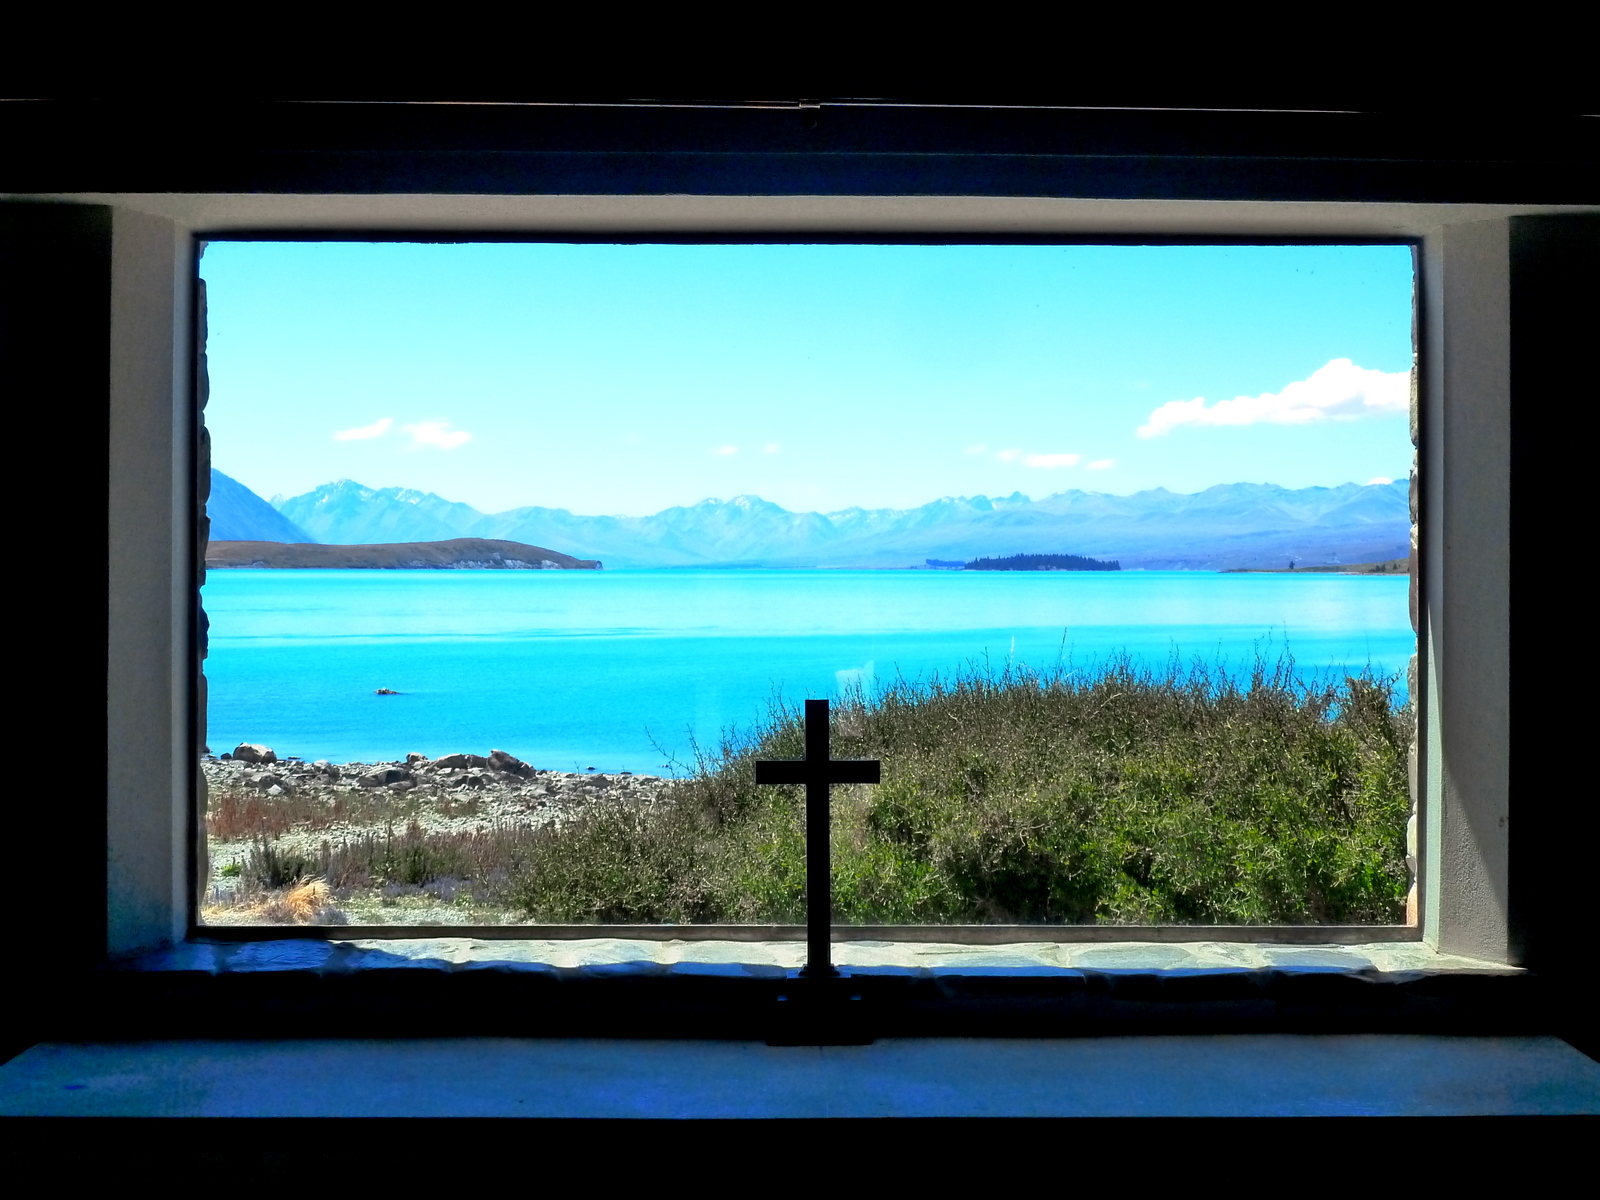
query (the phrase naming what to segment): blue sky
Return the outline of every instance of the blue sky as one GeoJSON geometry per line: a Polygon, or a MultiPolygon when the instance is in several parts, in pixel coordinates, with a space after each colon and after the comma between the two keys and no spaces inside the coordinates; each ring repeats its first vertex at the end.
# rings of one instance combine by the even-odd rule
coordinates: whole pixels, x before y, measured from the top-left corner
{"type": "Polygon", "coordinates": [[[764,246],[452,245],[212,242],[200,265],[208,287],[214,464],[264,496],[299,493],[338,478],[431,491],[491,512],[529,504],[626,515],[752,492],[794,510],[914,506],[944,495],[1201,489],[1246,480],[1298,487],[1403,476],[1411,459],[1403,398],[1410,361],[1411,252],[1407,247],[764,246]]]}

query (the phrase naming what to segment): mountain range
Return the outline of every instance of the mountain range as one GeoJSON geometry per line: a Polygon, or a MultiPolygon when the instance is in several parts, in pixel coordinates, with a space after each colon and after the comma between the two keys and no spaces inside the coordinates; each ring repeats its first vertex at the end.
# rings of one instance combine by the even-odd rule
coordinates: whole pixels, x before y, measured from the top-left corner
{"type": "Polygon", "coordinates": [[[217,541],[258,541],[296,543],[317,541],[312,536],[243,484],[213,468],[211,472],[211,487],[206,509],[210,522],[209,539],[217,541]]]}
{"type": "Polygon", "coordinates": [[[530,543],[617,566],[921,567],[928,559],[961,560],[1019,553],[1066,553],[1119,559],[1125,569],[1216,569],[1284,566],[1291,557],[1303,565],[1380,561],[1409,553],[1408,487],[1404,482],[1290,489],[1268,484],[1234,483],[1186,494],[1154,489],[1123,496],[1070,489],[1035,501],[1019,492],[1006,497],[945,497],[911,509],[850,508],[828,513],[790,511],[757,496],[711,499],[641,517],[580,515],[561,508],[527,507],[489,514],[431,493],[399,488],[374,489],[343,479],[299,495],[258,502],[306,534],[303,540],[255,532],[234,537],[353,544],[430,541],[472,536],[530,543]]]}

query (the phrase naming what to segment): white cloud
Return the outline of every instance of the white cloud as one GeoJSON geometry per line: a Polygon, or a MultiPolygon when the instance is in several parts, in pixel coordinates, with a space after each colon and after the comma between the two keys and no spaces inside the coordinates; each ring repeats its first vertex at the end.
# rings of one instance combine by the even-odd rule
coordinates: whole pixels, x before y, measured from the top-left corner
{"type": "Polygon", "coordinates": [[[725,445],[714,448],[711,452],[713,455],[724,457],[735,455],[739,453],[739,447],[735,445],[725,445]]]}
{"type": "Polygon", "coordinates": [[[427,421],[403,426],[403,430],[412,436],[414,448],[429,445],[436,446],[442,449],[452,449],[470,440],[472,435],[464,431],[446,429],[450,422],[444,421],[427,421]]]}
{"type": "Polygon", "coordinates": [[[1031,454],[1026,456],[1024,461],[1027,466],[1035,468],[1052,469],[1076,466],[1081,459],[1081,454],[1055,453],[1053,454],[1031,454]]]}
{"type": "Polygon", "coordinates": [[[969,455],[978,455],[986,452],[989,448],[984,444],[973,444],[965,449],[965,453],[969,455]]]}
{"type": "Polygon", "coordinates": [[[333,433],[333,440],[341,441],[366,440],[382,437],[393,425],[392,418],[385,417],[369,425],[340,431],[333,433]]]}
{"type": "Polygon", "coordinates": [[[1387,373],[1359,368],[1349,359],[1334,359],[1302,381],[1291,382],[1281,392],[1221,401],[1207,407],[1204,398],[1169,402],[1154,410],[1137,432],[1141,438],[1161,436],[1180,426],[1240,426],[1258,423],[1307,424],[1369,416],[1403,414],[1409,412],[1410,372],[1387,373]]]}
{"type": "Polygon", "coordinates": [[[770,455],[778,453],[780,449],[780,445],[777,443],[769,443],[763,448],[765,453],[770,455]]]}
{"type": "Polygon", "coordinates": [[[1393,478],[1385,477],[1375,477],[1367,481],[1367,486],[1378,485],[1388,485],[1394,482],[1393,478]]]}
{"type": "Polygon", "coordinates": [[[1088,469],[1093,470],[1103,470],[1113,468],[1116,464],[1116,459],[1109,459],[1094,460],[1087,464],[1088,469]]]}
{"type": "Polygon", "coordinates": [[[1017,449],[1004,449],[996,452],[995,458],[1002,462],[1012,462],[1022,457],[1022,452],[1017,449]]]}

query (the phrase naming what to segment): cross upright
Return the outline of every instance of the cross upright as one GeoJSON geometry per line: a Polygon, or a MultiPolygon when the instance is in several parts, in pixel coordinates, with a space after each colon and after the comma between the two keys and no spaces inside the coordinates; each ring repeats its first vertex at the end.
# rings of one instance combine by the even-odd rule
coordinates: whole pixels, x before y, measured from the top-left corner
{"type": "Polygon", "coordinates": [[[804,784],[806,788],[806,850],[807,964],[800,974],[807,977],[831,977],[838,974],[831,962],[831,870],[830,785],[850,783],[876,783],[880,781],[880,762],[876,760],[832,760],[830,754],[829,700],[805,700],[805,758],[800,760],[768,760],[755,763],[757,784],[804,784]]]}

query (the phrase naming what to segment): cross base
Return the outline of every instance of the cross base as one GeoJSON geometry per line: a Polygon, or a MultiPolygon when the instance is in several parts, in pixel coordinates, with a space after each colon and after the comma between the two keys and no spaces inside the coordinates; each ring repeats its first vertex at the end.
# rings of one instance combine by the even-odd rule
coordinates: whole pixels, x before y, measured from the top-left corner
{"type": "Polygon", "coordinates": [[[830,966],[831,976],[807,975],[803,970],[799,977],[789,980],[777,995],[771,1014],[772,1024],[767,1044],[773,1046],[867,1045],[876,1040],[870,1030],[869,1010],[857,983],[830,966]]]}

